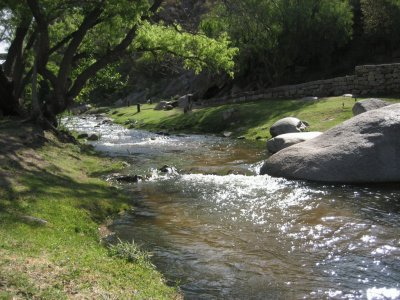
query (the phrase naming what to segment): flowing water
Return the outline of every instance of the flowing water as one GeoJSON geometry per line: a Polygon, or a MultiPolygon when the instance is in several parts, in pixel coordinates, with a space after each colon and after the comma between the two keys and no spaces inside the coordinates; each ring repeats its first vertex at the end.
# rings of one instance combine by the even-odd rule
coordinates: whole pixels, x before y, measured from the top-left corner
{"type": "Polygon", "coordinates": [[[114,221],[112,228],[122,240],[137,242],[153,253],[153,262],[171,284],[179,285],[186,299],[400,299],[400,185],[374,186],[326,185],[299,181],[295,181],[256,175],[265,156],[264,150],[241,141],[209,136],[188,135],[174,136],[164,136],[137,130],[128,130],[112,124],[97,125],[103,120],[96,117],[70,118],[66,124],[73,130],[101,133],[101,139],[93,144],[95,148],[112,156],[122,156],[130,164],[125,173],[147,175],[147,180],[137,183],[124,184],[120,187],[128,190],[137,209],[114,221]],[[164,174],[156,170],[166,164],[170,166],[170,172],[164,174]]]}

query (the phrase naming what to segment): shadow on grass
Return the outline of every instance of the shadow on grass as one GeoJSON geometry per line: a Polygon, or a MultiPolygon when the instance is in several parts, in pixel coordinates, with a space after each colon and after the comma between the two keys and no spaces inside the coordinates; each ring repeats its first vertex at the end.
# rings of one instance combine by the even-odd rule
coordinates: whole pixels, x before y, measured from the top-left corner
{"type": "MultiPolygon", "coordinates": [[[[30,159],[22,159],[21,154],[22,150],[30,149],[34,150],[44,146],[45,140],[43,130],[29,124],[24,123],[20,120],[14,119],[2,119],[0,122],[0,187],[3,191],[3,195],[1,195],[7,199],[14,200],[18,197],[13,182],[16,172],[25,172],[28,167],[40,171],[44,170],[34,163],[34,154],[27,152],[27,156],[31,155],[30,159]],[[26,160],[26,163],[21,162],[26,160]]],[[[4,209],[3,208],[0,201],[0,210],[4,209]]]]}
{"type": "MultiPolygon", "coordinates": [[[[65,171],[47,161],[37,153],[46,143],[50,143],[52,147],[63,148],[63,144],[58,144],[46,138],[42,130],[30,124],[23,123],[18,120],[0,120],[0,213],[8,216],[9,221],[17,222],[22,220],[14,216],[26,214],[37,201],[46,201],[50,204],[59,201],[69,201],[73,206],[85,209],[93,220],[100,222],[104,220],[110,215],[116,212],[121,206],[121,202],[112,200],[117,198],[118,192],[99,181],[91,180],[79,180],[79,177],[71,173],[71,177],[65,174],[65,171]]],[[[67,157],[59,157],[67,163],[77,163],[82,159],[78,156],[66,151],[61,154],[67,157]]],[[[83,149],[84,154],[93,154],[93,149],[83,149]]]]}

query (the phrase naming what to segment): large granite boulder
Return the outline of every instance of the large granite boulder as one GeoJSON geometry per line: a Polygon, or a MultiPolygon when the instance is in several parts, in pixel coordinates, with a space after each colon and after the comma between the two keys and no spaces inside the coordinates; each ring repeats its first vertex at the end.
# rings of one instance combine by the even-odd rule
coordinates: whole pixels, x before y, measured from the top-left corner
{"type": "Polygon", "coordinates": [[[371,99],[368,99],[356,102],[352,109],[353,115],[355,116],[365,112],[368,111],[378,109],[389,105],[391,104],[387,102],[380,99],[373,98],[369,98],[371,99]]]}
{"type": "Polygon", "coordinates": [[[321,132],[295,132],[297,133],[292,133],[282,134],[271,139],[267,141],[267,148],[270,153],[274,153],[278,152],[283,149],[296,144],[312,139],[322,134],[321,132]]]}
{"type": "Polygon", "coordinates": [[[363,113],[333,128],[313,139],[284,149],[270,157],[264,164],[260,173],[280,177],[328,182],[347,183],[399,182],[400,182],[400,103],[363,113]]]}
{"type": "Polygon", "coordinates": [[[282,134],[297,132],[301,132],[305,130],[307,126],[307,124],[296,118],[292,117],[287,117],[282,119],[281,119],[272,125],[270,129],[270,133],[272,137],[275,137],[282,134]]]}

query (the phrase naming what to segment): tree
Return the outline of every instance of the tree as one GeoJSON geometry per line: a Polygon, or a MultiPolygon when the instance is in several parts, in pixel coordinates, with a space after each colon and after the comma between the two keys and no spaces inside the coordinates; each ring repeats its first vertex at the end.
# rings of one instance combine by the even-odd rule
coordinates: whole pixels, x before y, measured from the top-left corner
{"type": "Polygon", "coordinates": [[[360,2],[364,25],[364,31],[368,40],[372,43],[383,48],[384,51],[391,51],[399,49],[400,41],[400,0],[361,0],[360,2]]]}
{"type": "MultiPolygon", "coordinates": [[[[55,116],[70,107],[90,79],[107,66],[118,61],[122,56],[140,52],[163,52],[185,57],[185,66],[194,68],[198,71],[209,65],[214,67],[218,70],[225,70],[231,72],[233,67],[232,59],[237,50],[229,47],[229,41],[223,36],[218,39],[211,39],[199,34],[191,34],[181,31],[178,25],[166,27],[156,16],[164,0],[149,1],[145,0],[118,0],[84,1],[26,0],[30,13],[34,20],[31,29],[35,34],[35,65],[31,64],[43,80],[48,82],[50,86],[50,94],[46,101],[37,106],[41,108],[37,118],[52,125],[57,125],[55,116]]],[[[19,0],[20,7],[8,6],[15,14],[20,11],[25,1],[19,0]]],[[[18,38],[15,30],[13,42],[18,38]]]]}
{"type": "Polygon", "coordinates": [[[0,1],[0,10],[2,13],[1,25],[3,29],[1,36],[1,42],[8,41],[10,45],[6,59],[0,70],[0,110],[9,115],[17,115],[21,113],[18,101],[22,94],[24,89],[30,78],[30,72],[25,73],[26,63],[35,38],[35,34],[31,29],[32,18],[28,10],[21,3],[17,3],[10,1],[0,1]],[[13,37],[11,36],[12,28],[15,28],[13,37]]]}
{"type": "Polygon", "coordinates": [[[219,6],[203,22],[203,26],[210,35],[224,31],[228,32],[234,45],[241,49],[238,57],[239,77],[244,78],[251,76],[252,80],[257,80],[259,86],[272,85],[290,81],[296,67],[311,67],[324,69],[328,66],[332,53],[347,42],[351,38],[352,20],[352,10],[347,0],[332,1],[328,0],[228,0],[221,0],[219,6]]]}

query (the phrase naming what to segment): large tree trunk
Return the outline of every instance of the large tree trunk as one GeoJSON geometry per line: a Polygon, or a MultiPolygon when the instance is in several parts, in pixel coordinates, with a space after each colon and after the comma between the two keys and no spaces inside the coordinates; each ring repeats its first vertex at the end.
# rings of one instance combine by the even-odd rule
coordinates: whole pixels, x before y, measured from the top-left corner
{"type": "Polygon", "coordinates": [[[13,82],[8,79],[5,75],[3,71],[3,69],[0,65],[0,111],[5,115],[9,115],[13,116],[21,114],[20,113],[18,99],[15,98],[13,93],[14,89],[14,87],[13,82]]]}

